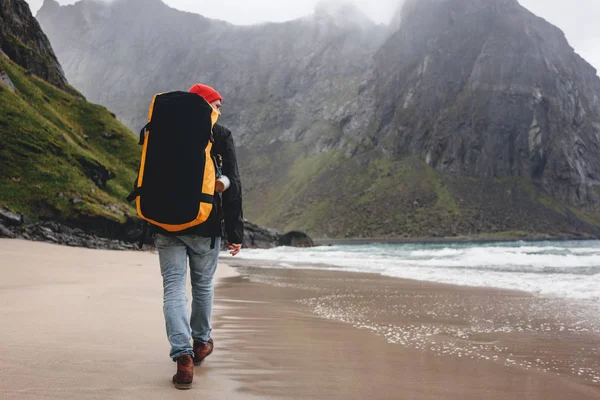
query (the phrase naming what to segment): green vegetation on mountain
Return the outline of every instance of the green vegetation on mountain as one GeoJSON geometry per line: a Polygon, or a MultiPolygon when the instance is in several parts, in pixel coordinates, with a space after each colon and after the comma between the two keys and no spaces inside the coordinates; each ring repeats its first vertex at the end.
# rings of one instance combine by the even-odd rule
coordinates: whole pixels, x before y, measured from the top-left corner
{"type": "Polygon", "coordinates": [[[376,149],[348,159],[340,152],[310,153],[298,144],[275,146],[269,149],[272,155],[268,158],[242,150],[240,156],[248,172],[245,177],[245,191],[249,199],[261,201],[247,201],[244,208],[249,215],[261,215],[257,223],[285,230],[300,230],[309,232],[316,237],[345,238],[400,238],[463,237],[496,239],[536,237],[572,237],[591,235],[600,231],[600,216],[596,213],[583,211],[554,199],[533,181],[522,178],[499,178],[489,179],[452,176],[438,172],[414,156],[394,161],[376,149]]]}
{"type": "Polygon", "coordinates": [[[74,89],[69,87],[64,91],[31,74],[8,59],[0,56],[0,71],[4,71],[14,86],[14,92],[0,83],[0,206],[6,206],[33,219],[52,219],[94,229],[100,226],[114,233],[115,226],[123,225],[134,212],[133,208],[124,201],[132,186],[139,163],[139,148],[133,134],[102,106],[90,104],[74,89]]]}

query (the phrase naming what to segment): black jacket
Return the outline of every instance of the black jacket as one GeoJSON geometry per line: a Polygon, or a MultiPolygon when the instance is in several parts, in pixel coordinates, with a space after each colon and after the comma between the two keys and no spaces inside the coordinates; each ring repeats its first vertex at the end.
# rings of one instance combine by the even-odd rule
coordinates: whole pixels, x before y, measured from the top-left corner
{"type": "Polygon", "coordinates": [[[241,244],[243,240],[244,230],[242,200],[242,186],[238,166],[234,142],[231,132],[226,128],[217,124],[213,130],[215,141],[215,147],[214,154],[223,156],[223,164],[222,173],[231,180],[231,187],[222,194],[222,217],[219,222],[219,232],[222,233],[221,225],[221,221],[224,220],[224,231],[230,243],[241,244]]]}
{"type": "Polygon", "coordinates": [[[221,195],[216,195],[211,214],[206,222],[198,226],[180,232],[172,233],[166,231],[158,227],[154,227],[156,232],[167,235],[173,235],[177,236],[186,235],[197,235],[205,237],[223,237],[225,234],[229,243],[241,244],[243,240],[244,230],[242,204],[242,189],[234,143],[231,131],[220,125],[216,124],[213,129],[214,140],[213,149],[213,154],[222,156],[223,162],[222,173],[230,179],[231,183],[231,187],[221,195]]]}

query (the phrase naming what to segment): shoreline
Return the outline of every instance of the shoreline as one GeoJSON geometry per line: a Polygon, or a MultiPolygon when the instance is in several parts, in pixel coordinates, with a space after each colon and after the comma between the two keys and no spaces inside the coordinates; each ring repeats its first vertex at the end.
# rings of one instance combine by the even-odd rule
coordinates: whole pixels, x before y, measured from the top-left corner
{"type": "MultiPolygon", "coordinates": [[[[233,345],[257,350],[241,354],[229,353],[248,365],[257,361],[266,366],[277,365],[281,373],[267,368],[262,372],[271,380],[278,382],[300,376],[302,385],[286,388],[301,398],[356,398],[491,399],[524,398],[529,399],[600,398],[600,356],[596,350],[600,342],[600,326],[592,327],[581,323],[586,314],[557,299],[542,299],[526,293],[499,289],[466,287],[408,280],[351,272],[256,268],[244,261],[236,260],[229,263],[242,274],[237,278],[227,279],[221,293],[226,299],[237,298],[235,304],[225,300],[229,314],[219,316],[217,332],[252,332],[252,336],[232,339],[233,345]],[[334,359],[311,351],[335,354],[334,359]],[[375,387],[363,384],[378,381],[375,387]],[[305,387],[307,380],[316,387],[305,387]]],[[[265,396],[284,397],[277,385],[259,384],[234,373],[246,391],[265,396]]]]}
{"type": "Polygon", "coordinates": [[[544,296],[591,304],[600,307],[600,292],[598,288],[600,268],[600,241],[570,242],[500,243],[483,244],[423,245],[389,245],[381,244],[328,247],[324,246],[313,249],[301,249],[287,248],[259,251],[250,250],[238,256],[249,266],[283,269],[323,270],[358,273],[373,273],[384,277],[462,286],[518,290],[538,296],[544,296]]]}
{"type": "Polygon", "coordinates": [[[586,237],[574,235],[563,235],[554,237],[544,236],[518,236],[506,238],[498,238],[491,236],[463,237],[462,236],[452,237],[442,237],[436,238],[432,237],[412,238],[358,238],[328,239],[322,238],[313,240],[317,246],[350,245],[383,244],[451,244],[474,243],[480,244],[491,243],[524,242],[542,242],[555,241],[559,242],[566,241],[599,241],[600,237],[586,237]]]}
{"type": "MultiPolygon", "coordinates": [[[[145,252],[154,250],[153,242],[146,240],[143,249],[139,249],[139,241],[128,242],[112,237],[105,237],[86,233],[80,229],[75,229],[49,222],[45,222],[35,225],[28,226],[29,231],[19,232],[7,231],[5,235],[0,230],[0,239],[7,240],[22,240],[31,242],[65,246],[74,248],[117,251],[132,251],[145,252]],[[47,227],[55,227],[54,231],[47,227]]],[[[346,238],[334,239],[324,238],[312,239],[316,247],[343,245],[397,244],[462,244],[466,243],[485,244],[519,242],[527,243],[534,242],[600,241],[600,237],[572,235],[562,236],[526,236],[504,237],[500,238],[491,236],[463,237],[464,236],[450,237],[391,238],[346,238]]],[[[245,249],[261,249],[276,248],[285,246],[262,247],[245,247],[245,249]]],[[[0,229],[5,228],[0,223],[0,229]]]]}

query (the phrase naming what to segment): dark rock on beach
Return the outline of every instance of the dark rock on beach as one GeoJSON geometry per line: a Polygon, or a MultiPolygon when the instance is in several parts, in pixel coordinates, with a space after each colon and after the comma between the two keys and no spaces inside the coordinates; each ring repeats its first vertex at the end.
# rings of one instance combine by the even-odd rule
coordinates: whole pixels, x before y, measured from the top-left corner
{"type": "MultiPolygon", "coordinates": [[[[84,248],[119,250],[137,250],[143,233],[143,223],[138,220],[122,225],[123,229],[118,232],[111,226],[101,224],[101,220],[95,222],[90,220],[84,228],[71,226],[65,223],[46,221],[34,223],[22,215],[5,208],[0,208],[0,238],[16,238],[84,248]]],[[[276,230],[264,228],[245,220],[244,248],[267,249],[277,247],[281,245],[301,247],[315,246],[312,239],[302,232],[293,232],[284,236],[276,230]]],[[[144,237],[144,244],[151,247],[154,245],[150,227],[144,237]]],[[[222,245],[226,248],[226,239],[222,245]]]]}
{"type": "Polygon", "coordinates": [[[279,240],[279,246],[303,247],[313,247],[316,245],[311,238],[307,234],[302,232],[292,231],[281,236],[279,240]]]}
{"type": "Polygon", "coordinates": [[[0,224],[0,237],[9,238],[14,238],[16,235],[10,230],[1,223],[0,224]]]}
{"type": "Polygon", "coordinates": [[[22,224],[23,222],[23,216],[20,214],[15,213],[5,208],[0,208],[0,222],[4,222],[5,225],[12,226],[18,226],[22,224]]]}
{"type": "MultiPolygon", "coordinates": [[[[243,248],[266,249],[282,246],[303,247],[311,247],[315,246],[314,242],[306,233],[300,232],[292,232],[285,234],[283,234],[276,230],[261,227],[246,220],[244,223],[245,228],[243,244],[243,248]]],[[[222,245],[226,246],[226,240],[222,245]]]]}
{"type": "Polygon", "coordinates": [[[277,247],[279,242],[280,233],[275,230],[264,228],[244,220],[244,232],[243,247],[248,248],[252,248],[265,249],[277,247]]]}
{"type": "Polygon", "coordinates": [[[134,249],[137,237],[133,236],[130,240],[125,239],[121,240],[115,239],[111,239],[87,232],[79,228],[74,228],[64,224],[49,221],[33,223],[22,215],[0,207],[0,237],[7,238],[18,238],[28,240],[38,241],[77,247],[100,249],[121,250],[134,249]]]}

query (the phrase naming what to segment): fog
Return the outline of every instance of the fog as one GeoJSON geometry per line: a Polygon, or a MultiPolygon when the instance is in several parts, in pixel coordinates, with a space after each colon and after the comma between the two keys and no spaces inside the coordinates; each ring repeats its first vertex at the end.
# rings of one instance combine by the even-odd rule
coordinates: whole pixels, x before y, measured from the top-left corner
{"type": "Polygon", "coordinates": [[[568,1],[562,0],[519,0],[521,4],[539,16],[540,16],[562,29],[565,33],[570,43],[579,54],[598,69],[600,69],[600,23],[600,1],[596,0],[572,0],[568,1]]]}
{"type": "MultiPolygon", "coordinates": [[[[281,22],[304,16],[310,14],[320,0],[220,0],[216,1],[196,0],[162,0],[173,8],[197,13],[210,18],[219,19],[242,25],[254,24],[268,21],[281,22]]],[[[401,0],[352,0],[360,9],[374,21],[380,23],[387,23],[398,7],[401,0]]],[[[34,14],[41,6],[44,0],[27,0],[34,14]]],[[[73,4],[78,0],[57,0],[62,4],[73,4]]],[[[115,0],[94,0],[111,2],[115,0]]]]}
{"type": "MultiPolygon", "coordinates": [[[[600,0],[520,0],[521,4],[543,18],[556,25],[564,31],[569,41],[576,51],[598,69],[600,69],[600,23],[600,0]]],[[[284,21],[310,14],[319,0],[215,0],[211,1],[201,0],[163,0],[171,6],[183,10],[198,13],[210,18],[222,19],[237,24],[253,24],[268,21],[284,21]]],[[[374,21],[380,23],[388,23],[402,0],[351,0],[374,21]]],[[[30,7],[35,14],[44,0],[29,0],[30,7]]],[[[62,4],[72,4],[76,0],[57,0],[62,4]]]]}

